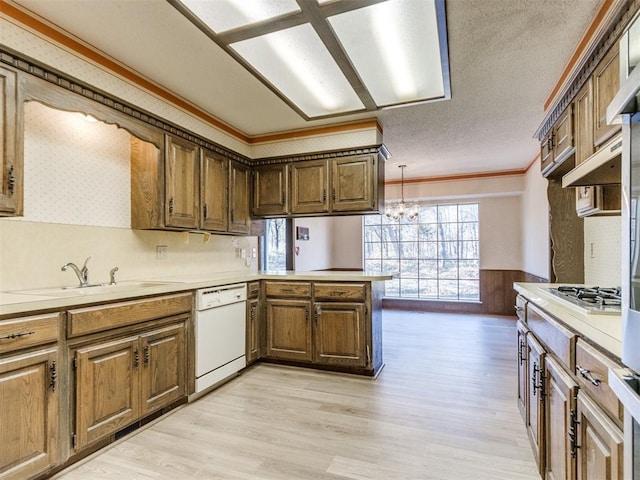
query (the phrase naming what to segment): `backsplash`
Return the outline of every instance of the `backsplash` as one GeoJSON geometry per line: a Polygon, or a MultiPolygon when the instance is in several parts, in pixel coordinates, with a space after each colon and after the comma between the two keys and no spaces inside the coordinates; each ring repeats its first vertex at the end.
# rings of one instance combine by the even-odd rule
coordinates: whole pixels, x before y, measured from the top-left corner
{"type": "Polygon", "coordinates": [[[609,217],[585,217],[584,222],[584,256],[585,284],[606,287],[621,286],[621,216],[611,216],[609,217]]]}

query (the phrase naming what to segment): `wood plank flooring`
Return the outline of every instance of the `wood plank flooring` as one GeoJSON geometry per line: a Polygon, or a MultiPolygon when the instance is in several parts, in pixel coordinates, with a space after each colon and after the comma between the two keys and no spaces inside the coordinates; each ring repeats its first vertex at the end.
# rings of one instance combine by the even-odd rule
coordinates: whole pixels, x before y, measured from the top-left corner
{"type": "Polygon", "coordinates": [[[383,315],[385,368],[377,380],[281,366],[259,365],[201,399],[178,410],[149,427],[103,451],[86,462],[58,474],[55,478],[66,480],[198,479],[305,480],[325,479],[382,480],[540,480],[516,402],[515,320],[510,318],[385,310],[383,315]]]}

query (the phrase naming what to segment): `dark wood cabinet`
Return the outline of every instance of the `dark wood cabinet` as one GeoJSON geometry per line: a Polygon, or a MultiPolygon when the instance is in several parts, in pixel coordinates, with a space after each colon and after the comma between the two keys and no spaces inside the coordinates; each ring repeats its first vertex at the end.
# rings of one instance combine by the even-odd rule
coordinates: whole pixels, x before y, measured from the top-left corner
{"type": "Polygon", "coordinates": [[[250,189],[250,172],[248,167],[230,160],[229,167],[229,226],[228,231],[231,233],[248,234],[250,230],[250,220],[249,203],[250,189]]]}
{"type": "Polygon", "coordinates": [[[59,388],[55,374],[57,366],[60,365],[58,347],[51,347],[25,353],[19,353],[0,359],[0,396],[2,403],[0,410],[0,444],[2,452],[0,456],[0,477],[4,479],[18,480],[34,477],[59,462],[60,413],[59,408],[59,388]]]}
{"type": "Polygon", "coordinates": [[[606,119],[606,109],[618,91],[620,82],[619,57],[619,52],[617,43],[615,43],[596,68],[593,74],[593,140],[596,147],[604,143],[620,129],[620,125],[615,124],[608,125],[606,119]]]}
{"type": "Polygon", "coordinates": [[[370,362],[369,348],[367,344],[365,317],[365,307],[364,303],[338,302],[315,302],[314,307],[314,339],[315,343],[314,356],[314,362],[318,364],[362,367],[366,367],[370,362]]]}
{"type": "Polygon", "coordinates": [[[352,157],[332,159],[332,179],[331,210],[335,212],[344,212],[374,210],[376,202],[377,191],[376,159],[376,155],[364,155],[352,157]]]}
{"type": "Polygon", "coordinates": [[[544,395],[545,406],[544,410],[546,439],[545,444],[545,479],[550,480],[574,480],[576,467],[575,460],[577,453],[577,440],[573,420],[575,413],[578,385],[551,356],[547,356],[545,360],[544,395]]]}
{"type": "Polygon", "coordinates": [[[165,212],[166,226],[175,227],[196,229],[199,225],[199,149],[193,144],[168,135],[167,134],[165,146],[165,189],[166,195],[165,212]]]}
{"type": "Polygon", "coordinates": [[[533,335],[527,335],[527,375],[529,382],[527,399],[528,403],[526,423],[526,427],[536,462],[541,475],[545,470],[544,456],[545,450],[544,398],[543,392],[544,384],[544,366],[546,351],[535,338],[533,335]]]}
{"type": "Polygon", "coordinates": [[[574,120],[575,166],[583,162],[594,153],[593,130],[593,82],[591,77],[581,89],[576,96],[573,102],[574,120]]]}
{"type": "Polygon", "coordinates": [[[289,213],[289,191],[288,183],[289,177],[287,164],[278,164],[258,167],[255,167],[253,171],[253,214],[257,216],[283,216],[289,213]]]}
{"type": "Polygon", "coordinates": [[[229,203],[228,181],[228,159],[220,155],[206,150],[202,150],[200,202],[201,208],[201,217],[200,228],[207,230],[224,232],[228,230],[229,203]]]}
{"type": "Polygon", "coordinates": [[[265,354],[269,358],[309,362],[313,361],[311,319],[311,300],[294,300],[271,298],[266,298],[266,323],[267,337],[265,354]]]}
{"type": "Polygon", "coordinates": [[[295,162],[291,164],[291,213],[295,214],[318,213],[327,213],[329,210],[329,199],[328,195],[329,185],[329,162],[326,160],[295,162]]]}
{"type": "Polygon", "coordinates": [[[573,425],[576,436],[576,446],[579,452],[577,459],[577,479],[582,480],[623,480],[623,439],[622,432],[587,395],[580,391],[577,397],[577,408],[573,425]]]}
{"type": "Polygon", "coordinates": [[[257,298],[247,300],[247,317],[246,340],[246,358],[247,364],[255,363],[261,356],[261,329],[260,300],[257,298]]]}
{"type": "Polygon", "coordinates": [[[573,159],[573,155],[575,151],[573,127],[573,106],[569,105],[566,109],[560,116],[553,127],[543,139],[541,143],[541,170],[544,177],[559,177],[565,174],[575,166],[573,159]]]}
{"type": "Polygon", "coordinates": [[[23,211],[23,157],[20,138],[22,137],[22,102],[18,97],[18,74],[14,71],[3,66],[0,70],[0,196],[0,216],[11,216],[22,215],[23,211]]]}
{"type": "Polygon", "coordinates": [[[522,321],[518,321],[516,329],[517,334],[518,378],[518,407],[522,417],[525,422],[527,418],[529,375],[528,377],[527,333],[528,330],[522,321]]]}

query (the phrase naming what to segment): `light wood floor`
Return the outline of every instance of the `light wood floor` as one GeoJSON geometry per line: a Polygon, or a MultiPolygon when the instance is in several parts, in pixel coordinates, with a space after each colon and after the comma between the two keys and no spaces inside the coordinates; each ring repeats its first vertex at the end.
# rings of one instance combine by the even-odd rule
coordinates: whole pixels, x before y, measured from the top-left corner
{"type": "Polygon", "coordinates": [[[118,479],[210,479],[311,480],[315,479],[392,480],[539,480],[522,419],[516,405],[515,320],[499,317],[386,311],[383,316],[385,368],[377,380],[280,366],[258,365],[224,386],[101,453],[85,463],[56,477],[65,480],[118,479]]]}

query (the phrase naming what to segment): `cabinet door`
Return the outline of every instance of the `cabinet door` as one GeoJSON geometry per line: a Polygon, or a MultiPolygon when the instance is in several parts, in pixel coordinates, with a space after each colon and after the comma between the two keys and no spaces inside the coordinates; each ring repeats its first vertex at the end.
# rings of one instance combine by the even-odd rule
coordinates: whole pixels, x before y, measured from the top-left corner
{"type": "Polygon", "coordinates": [[[528,379],[529,377],[528,398],[528,405],[526,423],[527,432],[532,446],[533,452],[541,475],[544,471],[544,402],[543,387],[544,363],[546,353],[542,346],[536,340],[533,335],[527,335],[528,379]]]}
{"type": "Polygon", "coordinates": [[[556,361],[547,355],[545,362],[545,428],[546,432],[545,445],[545,456],[546,480],[573,480],[575,476],[575,452],[573,438],[574,432],[572,422],[572,414],[575,414],[575,400],[578,386],[556,361]]]}
{"type": "Polygon", "coordinates": [[[260,320],[259,299],[255,298],[247,301],[247,312],[246,345],[246,355],[247,363],[249,364],[254,362],[260,358],[260,338],[261,340],[260,329],[261,324],[260,320]]]}
{"type": "Polygon", "coordinates": [[[573,103],[574,107],[574,139],[576,151],[575,152],[575,164],[577,165],[585,161],[588,157],[594,153],[593,130],[593,108],[592,79],[590,79],[581,89],[576,96],[573,103]]]}
{"type": "Polygon", "coordinates": [[[591,399],[581,391],[578,393],[577,408],[577,425],[573,426],[578,433],[577,444],[577,468],[579,480],[623,480],[623,439],[622,432],[591,400],[591,399]]]}
{"type": "Polygon", "coordinates": [[[316,213],[325,213],[329,211],[328,193],[329,183],[329,174],[328,161],[324,160],[316,161],[295,162],[291,164],[291,210],[293,214],[316,213]]]}
{"type": "Polygon", "coordinates": [[[200,228],[207,230],[226,232],[228,228],[228,215],[229,211],[228,202],[228,160],[224,157],[209,151],[203,150],[202,154],[201,177],[201,197],[200,201],[201,209],[201,217],[200,228]]]}
{"type": "Polygon", "coordinates": [[[606,110],[609,104],[619,89],[619,56],[617,42],[602,60],[596,69],[593,74],[593,95],[594,115],[593,119],[594,133],[594,145],[599,146],[607,140],[616,132],[620,129],[620,125],[608,125],[606,119],[606,110]]]}
{"type": "Polygon", "coordinates": [[[0,477],[4,479],[21,479],[30,478],[56,464],[58,460],[59,415],[58,404],[58,388],[55,375],[58,362],[58,348],[50,348],[45,350],[10,357],[0,360],[0,397],[2,404],[0,411],[0,477]]]}
{"type": "Polygon", "coordinates": [[[311,304],[308,300],[284,300],[267,298],[266,303],[267,337],[266,356],[271,358],[292,360],[309,362],[313,360],[311,326],[310,316],[311,304]]]}
{"type": "Polygon", "coordinates": [[[366,341],[365,322],[365,305],[360,303],[338,303],[319,302],[314,304],[315,345],[314,360],[317,364],[365,367],[370,363],[366,341]]]}
{"type": "Polygon", "coordinates": [[[332,163],[332,194],[331,209],[335,212],[362,211],[369,211],[374,209],[376,200],[375,178],[376,170],[375,163],[376,157],[372,155],[334,159],[332,163]]]}
{"type": "Polygon", "coordinates": [[[288,165],[284,164],[261,167],[254,168],[253,179],[253,214],[257,216],[269,216],[286,215],[288,212],[288,165]]]}
{"type": "Polygon", "coordinates": [[[141,416],[145,415],[170,404],[184,396],[186,392],[185,369],[186,365],[185,346],[185,327],[183,323],[152,331],[141,336],[141,354],[142,358],[141,381],[141,416]]]}
{"type": "Polygon", "coordinates": [[[165,189],[165,226],[197,229],[199,221],[199,153],[198,149],[195,145],[170,136],[166,136],[165,175],[166,184],[165,189]]]}
{"type": "Polygon", "coordinates": [[[554,159],[554,152],[553,143],[554,139],[553,134],[553,127],[541,141],[541,170],[542,174],[546,176],[552,170],[554,159]]]}
{"type": "Polygon", "coordinates": [[[527,342],[526,338],[527,334],[527,328],[521,321],[517,321],[517,346],[518,368],[518,407],[523,418],[526,422],[527,417],[528,399],[528,390],[529,380],[528,371],[527,342]]]}
{"type": "MultiPolygon", "coordinates": [[[[554,162],[559,163],[564,162],[573,151],[574,144],[573,129],[573,106],[569,105],[556,122],[553,128],[554,132],[554,162]]],[[[568,170],[568,167],[564,167],[563,170],[568,170]]]]}
{"type": "Polygon", "coordinates": [[[250,186],[250,177],[248,168],[240,164],[234,162],[230,162],[229,169],[229,232],[244,234],[248,234],[250,230],[249,202],[250,186]]]}
{"type": "Polygon", "coordinates": [[[139,341],[138,337],[130,337],[110,342],[93,345],[79,349],[75,352],[76,371],[75,386],[75,418],[76,450],[125,427],[139,418],[139,376],[140,360],[139,341]]]}
{"type": "Polygon", "coordinates": [[[19,127],[18,122],[20,117],[17,113],[20,106],[17,100],[17,74],[13,71],[0,66],[0,200],[0,216],[22,214],[23,180],[23,163],[22,156],[19,152],[17,141],[19,127]]]}

